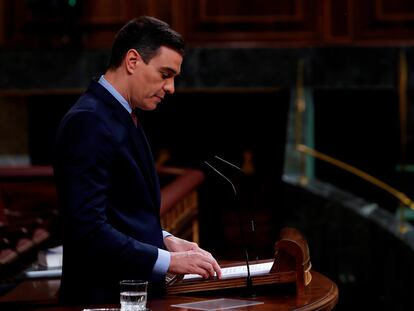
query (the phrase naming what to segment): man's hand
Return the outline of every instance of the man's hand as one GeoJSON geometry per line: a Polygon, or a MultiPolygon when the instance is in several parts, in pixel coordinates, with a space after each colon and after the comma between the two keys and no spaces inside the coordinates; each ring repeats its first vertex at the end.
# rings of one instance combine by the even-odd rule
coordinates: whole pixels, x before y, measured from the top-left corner
{"type": "Polygon", "coordinates": [[[198,274],[205,278],[213,278],[216,273],[218,278],[221,278],[221,271],[217,262],[211,254],[199,247],[197,243],[187,241],[171,235],[164,238],[164,243],[167,249],[171,254],[171,259],[168,271],[175,274],[198,274]]]}
{"type": "Polygon", "coordinates": [[[196,251],[186,251],[184,252],[171,252],[171,256],[170,265],[168,271],[175,274],[197,274],[201,276],[206,279],[209,278],[213,278],[216,273],[218,278],[221,278],[221,271],[219,266],[215,259],[211,255],[207,255],[203,253],[196,251]]]}
{"type": "Polygon", "coordinates": [[[164,243],[168,251],[173,252],[180,252],[194,250],[194,251],[201,250],[203,250],[196,244],[198,243],[190,242],[189,241],[173,236],[174,235],[169,235],[164,239],[164,243]]]}

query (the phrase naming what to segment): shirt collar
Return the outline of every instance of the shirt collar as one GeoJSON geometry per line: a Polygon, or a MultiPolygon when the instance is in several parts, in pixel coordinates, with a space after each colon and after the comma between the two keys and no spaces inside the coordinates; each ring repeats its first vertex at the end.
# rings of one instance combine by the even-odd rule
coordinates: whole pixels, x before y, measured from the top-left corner
{"type": "Polygon", "coordinates": [[[130,114],[132,113],[132,109],[129,104],[123,96],[106,80],[102,74],[98,81],[99,85],[100,84],[112,94],[118,101],[130,114]]]}

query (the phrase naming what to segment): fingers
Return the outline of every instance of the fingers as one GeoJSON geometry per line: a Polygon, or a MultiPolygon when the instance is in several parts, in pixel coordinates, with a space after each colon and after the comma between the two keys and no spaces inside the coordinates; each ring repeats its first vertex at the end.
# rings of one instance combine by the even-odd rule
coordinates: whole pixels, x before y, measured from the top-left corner
{"type": "Polygon", "coordinates": [[[209,274],[209,278],[213,278],[216,274],[218,278],[221,278],[221,271],[220,267],[217,262],[212,255],[208,252],[204,251],[203,256],[206,256],[206,259],[205,259],[208,264],[208,265],[206,268],[209,274]]]}
{"type": "Polygon", "coordinates": [[[210,275],[214,277],[215,273],[219,279],[220,279],[222,275],[220,266],[219,266],[217,262],[212,255],[212,254],[200,248],[200,249],[203,253],[204,254],[211,259],[211,263],[213,271],[212,275],[211,273],[210,275]]]}
{"type": "Polygon", "coordinates": [[[175,253],[171,253],[171,259],[170,264],[169,271],[175,273],[186,274],[190,273],[193,274],[197,274],[205,278],[213,278],[216,274],[218,278],[221,278],[221,271],[219,266],[217,262],[210,253],[206,252],[201,252],[198,250],[196,251],[191,251],[175,253]]]}
{"type": "Polygon", "coordinates": [[[202,255],[202,260],[201,267],[204,269],[205,273],[201,274],[204,278],[214,278],[216,274],[218,278],[221,278],[221,270],[217,262],[210,253],[204,251],[202,255]]]}
{"type": "Polygon", "coordinates": [[[205,279],[212,278],[214,277],[214,270],[211,264],[207,262],[202,262],[202,263],[199,268],[199,273],[196,273],[200,275],[205,279]]]}
{"type": "Polygon", "coordinates": [[[200,275],[204,278],[210,278],[214,277],[215,273],[215,271],[213,267],[214,262],[215,262],[214,258],[210,255],[205,254],[197,250],[198,251],[193,251],[187,252],[188,256],[192,262],[190,263],[195,266],[196,270],[197,270],[196,273],[200,275]]]}
{"type": "Polygon", "coordinates": [[[217,278],[221,279],[222,276],[221,269],[216,260],[215,259],[212,266],[214,270],[217,275],[217,278]]]}

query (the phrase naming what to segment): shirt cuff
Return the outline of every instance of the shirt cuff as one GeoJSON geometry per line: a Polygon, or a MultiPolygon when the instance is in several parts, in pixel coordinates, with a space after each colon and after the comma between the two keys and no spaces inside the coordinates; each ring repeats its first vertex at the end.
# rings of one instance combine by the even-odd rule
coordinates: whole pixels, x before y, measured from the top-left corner
{"type": "Polygon", "coordinates": [[[164,279],[167,272],[170,264],[171,256],[169,252],[162,249],[158,249],[158,257],[154,265],[152,273],[152,280],[155,281],[160,281],[164,279]]]}
{"type": "Polygon", "coordinates": [[[163,239],[165,239],[167,237],[173,235],[167,231],[163,230],[162,231],[163,235],[163,239]]]}

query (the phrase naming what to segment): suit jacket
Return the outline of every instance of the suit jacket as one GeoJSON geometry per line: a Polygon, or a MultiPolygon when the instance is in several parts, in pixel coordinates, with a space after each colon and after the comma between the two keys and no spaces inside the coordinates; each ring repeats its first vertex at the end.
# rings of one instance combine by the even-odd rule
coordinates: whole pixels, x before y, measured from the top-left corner
{"type": "MultiPolygon", "coordinates": [[[[69,111],[62,120],[57,135],[54,169],[56,183],[62,210],[63,228],[63,267],[60,293],[61,303],[69,304],[119,303],[119,281],[123,279],[150,279],[152,270],[158,255],[158,248],[164,248],[160,217],[160,188],[149,146],[141,127],[135,127],[131,117],[124,107],[103,87],[93,80],[87,91],[69,111]]],[[[164,279],[154,283],[154,288],[163,288],[164,279]]]]}

